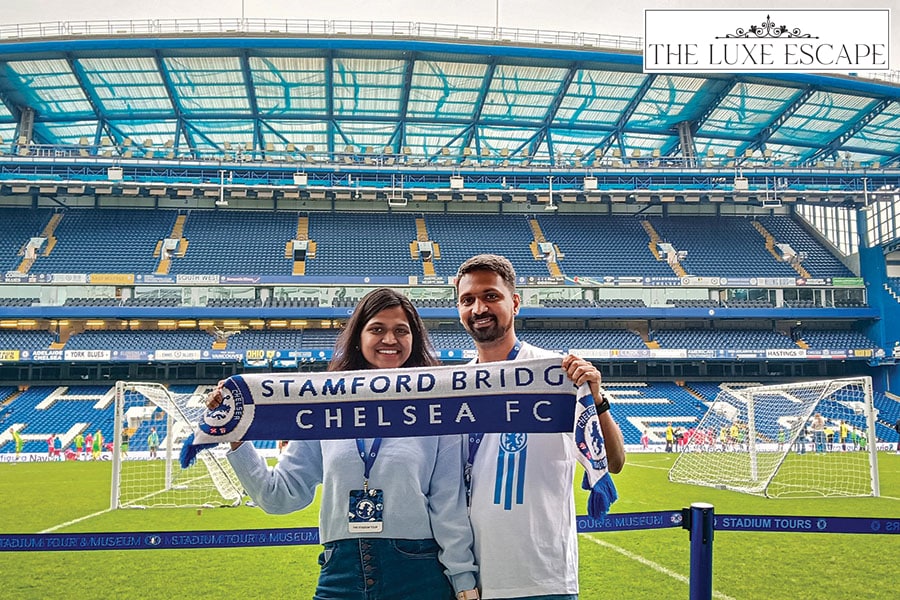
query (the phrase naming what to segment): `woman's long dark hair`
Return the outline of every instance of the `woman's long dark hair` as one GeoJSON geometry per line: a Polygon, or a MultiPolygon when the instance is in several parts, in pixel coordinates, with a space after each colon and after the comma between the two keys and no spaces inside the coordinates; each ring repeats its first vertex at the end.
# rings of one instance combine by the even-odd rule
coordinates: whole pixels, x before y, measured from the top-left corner
{"type": "Polygon", "coordinates": [[[409,322],[412,338],[412,346],[410,356],[403,367],[435,366],[440,364],[436,356],[426,329],[416,309],[406,296],[388,288],[379,288],[369,293],[359,302],[350,318],[337,338],[332,358],[328,366],[328,371],[362,370],[370,368],[359,347],[362,332],[366,324],[377,314],[383,310],[399,306],[403,309],[409,322]]]}

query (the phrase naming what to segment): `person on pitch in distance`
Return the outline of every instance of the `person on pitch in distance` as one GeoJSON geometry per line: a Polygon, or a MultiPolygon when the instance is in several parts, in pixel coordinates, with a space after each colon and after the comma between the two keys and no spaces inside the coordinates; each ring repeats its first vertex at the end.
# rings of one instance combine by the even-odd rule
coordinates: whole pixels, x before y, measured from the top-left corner
{"type": "MultiPolygon", "coordinates": [[[[467,436],[468,462],[471,466],[471,498],[470,515],[475,536],[475,554],[479,569],[480,590],[483,598],[570,600],[578,597],[578,555],[573,484],[578,452],[572,433],[549,434],[489,434],[467,436]],[[507,485],[514,476],[517,486],[507,485]]],[[[460,321],[475,343],[478,363],[555,356],[560,355],[519,341],[513,323],[521,303],[516,291],[514,267],[504,256],[476,255],[460,265],[455,283],[460,321]]],[[[600,392],[601,373],[588,361],[570,354],[560,358],[564,370],[576,386],[588,383],[596,404],[607,453],[609,473],[620,473],[626,461],[622,433],[610,414],[608,401],[600,392]]]]}
{"type": "MultiPolygon", "coordinates": [[[[324,548],[319,560],[321,569],[314,600],[444,600],[478,598],[472,532],[466,509],[461,436],[453,436],[289,442],[272,468],[250,443],[233,443],[228,458],[249,496],[266,512],[282,514],[303,509],[313,501],[316,487],[322,485],[319,531],[324,548]]],[[[438,365],[422,320],[407,297],[382,287],[369,293],[361,300],[340,335],[328,370],[335,371],[431,366],[438,365]]],[[[221,402],[221,384],[206,400],[211,409],[221,402]]]]}

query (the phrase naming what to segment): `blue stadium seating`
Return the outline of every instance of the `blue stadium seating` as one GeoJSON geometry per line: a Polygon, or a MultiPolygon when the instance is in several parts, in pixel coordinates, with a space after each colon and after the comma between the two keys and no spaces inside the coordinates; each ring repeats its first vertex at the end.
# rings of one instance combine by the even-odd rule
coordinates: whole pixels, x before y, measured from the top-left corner
{"type": "Polygon", "coordinates": [[[58,241],[49,256],[38,257],[29,273],[153,273],[159,260],[153,256],[158,242],[169,236],[178,212],[169,210],[125,209],[70,209],[63,212],[63,216],[54,233],[58,241]]]}
{"type": "Polygon", "coordinates": [[[298,214],[288,212],[233,211],[190,211],[185,222],[183,236],[189,243],[184,257],[178,256],[173,258],[169,272],[173,274],[217,274],[257,276],[262,275],[291,275],[293,268],[293,259],[284,257],[286,244],[296,238],[298,214]]]}
{"type": "Polygon", "coordinates": [[[204,331],[172,331],[138,330],[122,330],[120,331],[87,331],[71,336],[65,346],[67,350],[117,349],[157,350],[197,350],[210,349],[215,338],[204,331]]]}
{"type": "Polygon", "coordinates": [[[306,259],[306,274],[312,276],[352,276],[359,277],[376,276],[423,275],[422,263],[413,260],[410,251],[410,243],[416,240],[416,227],[415,216],[411,214],[359,213],[309,213],[309,238],[317,243],[315,257],[306,259]]]}
{"type": "Polygon", "coordinates": [[[239,333],[228,337],[226,347],[231,350],[272,349],[298,349],[303,347],[303,332],[296,330],[244,330],[239,333]]]}
{"type": "Polygon", "coordinates": [[[568,276],[599,278],[607,276],[651,276],[672,277],[676,274],[665,261],[658,261],[648,248],[649,236],[642,226],[639,218],[628,216],[600,216],[556,214],[537,218],[546,239],[557,245],[564,256],[559,262],[561,270],[568,276]]]}
{"type": "Polygon", "coordinates": [[[807,258],[802,264],[811,276],[820,278],[829,277],[854,277],[853,273],[832,254],[797,221],[787,216],[765,216],[758,219],[761,224],[775,237],[777,243],[787,243],[797,252],[803,252],[807,254],[807,258]]]}
{"type": "Polygon", "coordinates": [[[820,349],[877,349],[877,345],[863,334],[857,331],[845,330],[821,330],[803,329],[796,332],[797,337],[807,343],[811,348],[820,349]]]}
{"type": "Polygon", "coordinates": [[[0,348],[37,349],[46,349],[56,340],[55,335],[47,331],[28,331],[6,330],[0,330],[0,348]]]}
{"type": "Polygon", "coordinates": [[[461,263],[476,253],[492,253],[506,256],[513,264],[518,277],[548,277],[550,273],[545,262],[534,258],[530,245],[533,240],[533,234],[527,218],[521,215],[469,214],[428,214],[425,218],[430,240],[439,244],[441,258],[435,262],[435,271],[438,276],[453,277],[461,263]]]}
{"type": "Polygon", "coordinates": [[[16,270],[24,257],[19,255],[32,237],[39,237],[43,229],[49,221],[52,213],[51,209],[33,209],[25,210],[18,208],[1,208],[0,213],[0,272],[16,270]]]}
{"type": "Polygon", "coordinates": [[[796,343],[789,337],[770,330],[654,330],[650,336],[664,348],[711,349],[758,349],[797,348],[796,343]]]}
{"type": "Polygon", "coordinates": [[[583,330],[549,329],[532,329],[524,328],[517,331],[520,339],[540,347],[560,351],[589,348],[594,349],[646,349],[647,347],[640,335],[626,330],[613,330],[587,329],[583,330]]]}
{"type": "Polygon", "coordinates": [[[747,277],[751,276],[798,277],[797,272],[789,265],[778,261],[766,248],[764,238],[753,226],[749,219],[738,217],[693,217],[651,218],[651,222],[663,241],[672,244],[677,251],[688,251],[681,265],[689,275],[703,276],[747,277]]]}
{"type": "MultiPolygon", "coordinates": [[[[22,451],[28,453],[45,453],[47,449],[46,439],[53,433],[60,434],[65,433],[77,423],[83,423],[83,431],[93,433],[100,429],[105,439],[110,441],[113,431],[113,401],[108,402],[104,408],[100,409],[94,407],[104,395],[111,394],[111,388],[107,386],[72,386],[68,388],[59,388],[48,386],[33,386],[21,393],[7,406],[13,411],[3,424],[25,423],[27,425],[19,432],[26,436],[39,435],[39,440],[26,440],[22,451]],[[57,390],[64,392],[47,407],[40,407],[57,390]]],[[[1,451],[12,451],[12,443],[0,447],[1,451]]],[[[65,439],[64,444],[72,445],[65,439]]]]}

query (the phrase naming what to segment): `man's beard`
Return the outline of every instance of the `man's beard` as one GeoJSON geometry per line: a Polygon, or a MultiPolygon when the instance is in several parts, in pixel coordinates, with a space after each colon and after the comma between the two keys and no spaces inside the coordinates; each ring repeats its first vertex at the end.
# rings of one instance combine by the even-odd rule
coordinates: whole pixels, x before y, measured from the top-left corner
{"type": "Polygon", "coordinates": [[[475,328],[472,323],[478,318],[471,318],[466,324],[465,328],[469,333],[475,342],[491,342],[501,339],[509,330],[509,326],[501,326],[497,318],[492,315],[491,318],[493,322],[489,327],[483,328],[475,328]]]}

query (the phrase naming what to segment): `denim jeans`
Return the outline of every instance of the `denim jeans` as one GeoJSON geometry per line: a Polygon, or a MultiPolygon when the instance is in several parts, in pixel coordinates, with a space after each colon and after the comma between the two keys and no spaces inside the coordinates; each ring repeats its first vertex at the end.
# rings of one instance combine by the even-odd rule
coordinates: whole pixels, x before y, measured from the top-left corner
{"type": "Polygon", "coordinates": [[[371,538],[355,538],[326,543],[319,559],[321,570],[314,600],[443,600],[453,600],[455,595],[442,565],[437,558],[439,547],[434,539],[414,540],[371,538]]]}

